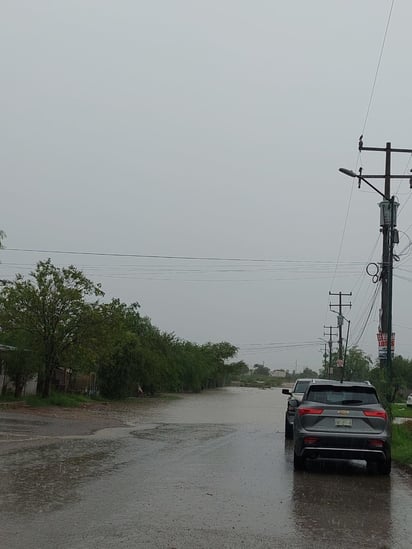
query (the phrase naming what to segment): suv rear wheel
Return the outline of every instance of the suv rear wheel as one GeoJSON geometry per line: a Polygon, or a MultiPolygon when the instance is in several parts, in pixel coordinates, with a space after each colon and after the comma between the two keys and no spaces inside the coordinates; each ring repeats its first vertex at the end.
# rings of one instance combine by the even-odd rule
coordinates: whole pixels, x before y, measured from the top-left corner
{"type": "Polygon", "coordinates": [[[380,462],[379,461],[377,465],[378,473],[384,475],[389,475],[391,471],[391,458],[389,458],[384,461],[380,462]]]}
{"type": "Polygon", "coordinates": [[[376,474],[377,473],[383,475],[389,475],[391,471],[391,459],[390,457],[384,461],[368,461],[367,464],[367,471],[372,474],[376,474]]]}
{"type": "Polygon", "coordinates": [[[299,470],[303,470],[305,465],[305,458],[302,456],[298,456],[294,451],[294,468],[296,471],[299,470]]]}
{"type": "Polygon", "coordinates": [[[285,438],[288,439],[292,439],[293,437],[293,426],[288,422],[287,417],[286,415],[285,418],[285,438]]]}

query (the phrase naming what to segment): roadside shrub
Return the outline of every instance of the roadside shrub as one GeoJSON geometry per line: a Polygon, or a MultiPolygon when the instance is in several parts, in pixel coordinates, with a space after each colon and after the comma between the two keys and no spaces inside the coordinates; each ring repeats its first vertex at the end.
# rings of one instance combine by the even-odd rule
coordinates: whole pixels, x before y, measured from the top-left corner
{"type": "Polygon", "coordinates": [[[392,453],[393,459],[401,463],[408,464],[412,464],[412,422],[407,422],[402,424],[394,424],[392,427],[392,453]]]}

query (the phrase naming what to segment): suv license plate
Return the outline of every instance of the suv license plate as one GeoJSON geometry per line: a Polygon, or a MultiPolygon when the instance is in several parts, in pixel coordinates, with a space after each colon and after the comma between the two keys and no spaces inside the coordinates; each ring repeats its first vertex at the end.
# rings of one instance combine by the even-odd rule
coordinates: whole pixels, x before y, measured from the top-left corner
{"type": "Polygon", "coordinates": [[[352,419],[348,418],[336,418],[335,421],[335,426],[340,427],[352,427],[352,419]]]}

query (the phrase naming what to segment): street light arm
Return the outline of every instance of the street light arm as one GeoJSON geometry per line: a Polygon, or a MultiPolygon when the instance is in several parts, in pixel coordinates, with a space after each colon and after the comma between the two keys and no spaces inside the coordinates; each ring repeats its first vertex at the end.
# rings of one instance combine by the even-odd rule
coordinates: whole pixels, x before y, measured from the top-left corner
{"type": "Polygon", "coordinates": [[[358,180],[362,180],[363,181],[370,187],[383,197],[386,200],[390,201],[390,197],[388,197],[373,185],[365,178],[360,174],[356,174],[354,171],[347,169],[343,168],[339,168],[339,171],[345,175],[346,175],[353,178],[358,178],[358,180]]]}

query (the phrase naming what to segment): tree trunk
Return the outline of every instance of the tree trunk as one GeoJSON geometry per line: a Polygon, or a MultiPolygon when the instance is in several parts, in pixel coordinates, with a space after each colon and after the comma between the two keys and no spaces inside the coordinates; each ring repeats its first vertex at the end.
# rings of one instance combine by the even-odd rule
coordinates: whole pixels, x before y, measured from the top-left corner
{"type": "Polygon", "coordinates": [[[6,377],[4,374],[2,389],[1,393],[3,397],[4,396],[5,396],[7,392],[7,385],[8,385],[6,381],[6,377]]]}
{"type": "Polygon", "coordinates": [[[4,361],[2,360],[0,360],[0,373],[4,374],[3,375],[3,382],[1,391],[1,395],[4,396],[6,395],[7,391],[6,372],[4,365],[4,361]]]}
{"type": "Polygon", "coordinates": [[[53,345],[48,344],[50,345],[46,345],[45,353],[44,374],[42,392],[42,398],[46,398],[50,396],[52,381],[56,365],[55,355],[53,345]]]}
{"type": "Polygon", "coordinates": [[[44,377],[43,372],[40,372],[39,370],[37,378],[36,393],[37,396],[41,396],[43,392],[44,381],[44,377]]]}
{"type": "Polygon", "coordinates": [[[42,398],[47,398],[50,396],[52,380],[54,371],[54,365],[50,363],[46,365],[43,382],[42,393],[42,398]]]}
{"type": "Polygon", "coordinates": [[[52,370],[50,370],[45,374],[43,382],[42,394],[42,398],[48,398],[50,395],[51,388],[52,370]]]}
{"type": "Polygon", "coordinates": [[[25,380],[24,380],[23,376],[19,376],[14,380],[15,388],[14,394],[15,398],[20,398],[22,395],[25,384],[25,380]]]}

